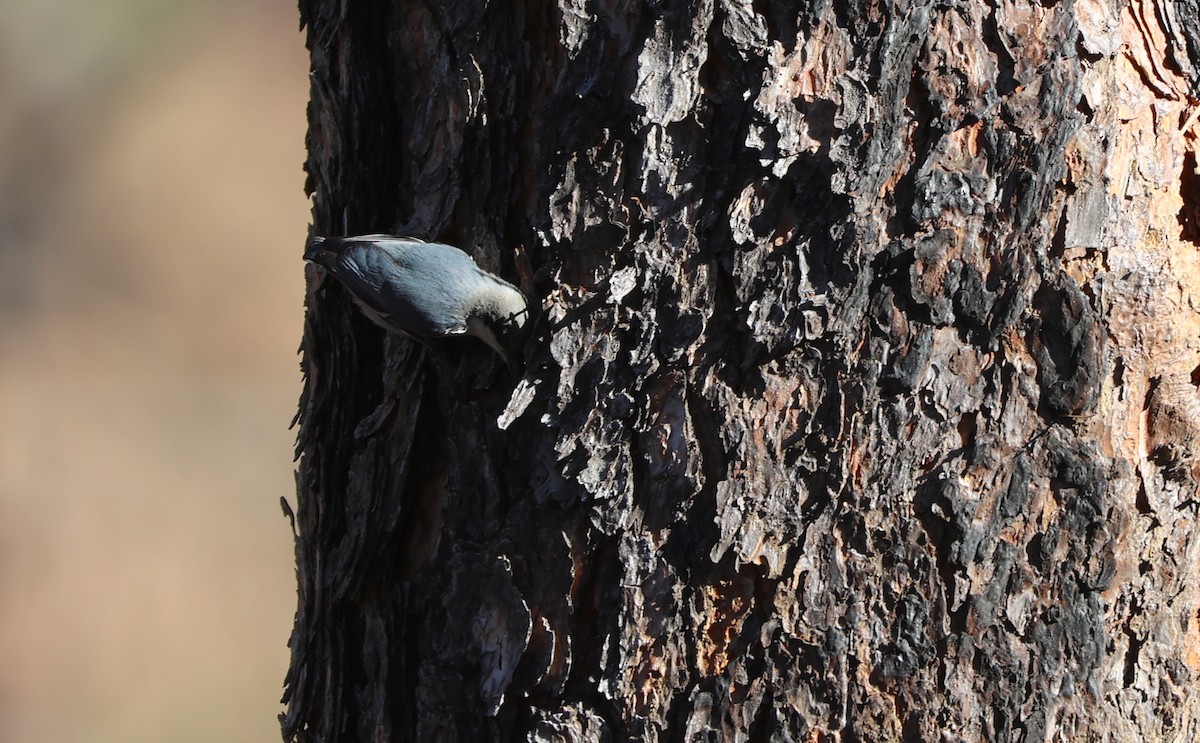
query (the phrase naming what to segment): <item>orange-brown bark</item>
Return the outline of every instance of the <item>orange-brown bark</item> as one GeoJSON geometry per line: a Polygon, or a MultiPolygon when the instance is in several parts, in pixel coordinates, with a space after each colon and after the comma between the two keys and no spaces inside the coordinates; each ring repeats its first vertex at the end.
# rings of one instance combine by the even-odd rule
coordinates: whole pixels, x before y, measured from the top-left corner
{"type": "Polygon", "coordinates": [[[1197,733],[1197,511],[1200,349],[1195,100],[1200,22],[1179,3],[806,4],[724,0],[654,3],[423,4],[400,13],[312,1],[303,4],[315,61],[309,165],[319,232],[398,230],[465,245],[497,273],[516,276],[507,248],[524,245],[539,316],[524,379],[475,400],[463,393],[491,380],[486,357],[458,347],[425,354],[360,323],[335,286],[311,286],[300,438],[300,607],[286,733],[310,740],[1168,740],[1197,733]]]}

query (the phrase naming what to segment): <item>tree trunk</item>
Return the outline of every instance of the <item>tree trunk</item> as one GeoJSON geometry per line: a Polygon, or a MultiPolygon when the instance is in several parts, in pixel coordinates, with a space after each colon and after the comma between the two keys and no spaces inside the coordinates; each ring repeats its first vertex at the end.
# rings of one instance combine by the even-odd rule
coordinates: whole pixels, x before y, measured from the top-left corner
{"type": "Polygon", "coordinates": [[[1195,524],[1200,505],[1200,181],[1196,160],[1200,24],[1197,0],[851,3],[760,0],[404,2],[300,0],[312,61],[308,172],[317,234],[388,232],[458,244],[515,284],[527,257],[525,288],[537,318],[519,384],[474,339],[427,350],[370,325],[336,283],[310,270],[299,419],[296,532],[299,596],[283,736],[298,741],[1174,741],[1200,738],[1200,547],[1195,524]]]}

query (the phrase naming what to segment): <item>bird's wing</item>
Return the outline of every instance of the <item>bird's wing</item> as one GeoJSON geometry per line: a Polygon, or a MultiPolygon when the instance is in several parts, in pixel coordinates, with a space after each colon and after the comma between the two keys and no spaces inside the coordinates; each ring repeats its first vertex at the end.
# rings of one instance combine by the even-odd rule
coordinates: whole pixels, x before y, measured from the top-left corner
{"type": "Polygon", "coordinates": [[[461,308],[449,300],[454,294],[446,285],[454,271],[432,269],[430,261],[414,260],[413,251],[432,250],[453,251],[441,256],[443,266],[466,260],[474,269],[474,262],[463,251],[434,244],[405,241],[389,237],[385,243],[380,239],[347,241],[335,258],[326,264],[332,271],[360,301],[389,323],[412,335],[425,339],[467,332],[466,321],[461,308]],[[414,304],[411,298],[417,296],[424,298],[419,304],[414,304]]]}

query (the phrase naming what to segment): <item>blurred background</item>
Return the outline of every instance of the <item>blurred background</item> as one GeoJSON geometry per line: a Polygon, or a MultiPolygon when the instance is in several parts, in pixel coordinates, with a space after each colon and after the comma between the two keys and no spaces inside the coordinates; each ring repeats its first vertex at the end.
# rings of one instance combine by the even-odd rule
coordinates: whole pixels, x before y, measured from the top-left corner
{"type": "Polygon", "coordinates": [[[295,4],[287,0],[8,0],[0,5],[0,742],[30,743],[275,741],[295,595],[291,531],[279,505],[281,495],[294,503],[290,424],[301,385],[296,352],[301,334],[303,290],[302,246],[309,216],[302,171],[308,65],[295,4]]]}

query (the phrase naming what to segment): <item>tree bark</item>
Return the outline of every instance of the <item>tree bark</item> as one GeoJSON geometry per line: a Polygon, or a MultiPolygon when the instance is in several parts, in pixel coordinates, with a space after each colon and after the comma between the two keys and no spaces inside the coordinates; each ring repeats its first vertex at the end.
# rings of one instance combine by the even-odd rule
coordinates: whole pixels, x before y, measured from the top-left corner
{"type": "Polygon", "coordinates": [[[282,721],[285,739],[305,741],[1050,741],[1164,741],[1200,739],[1200,542],[1197,538],[1200,422],[1200,177],[1196,170],[1200,11],[1196,0],[839,3],[730,0],[498,2],[300,0],[313,65],[307,169],[317,234],[391,232],[462,245],[488,270],[523,282],[537,315],[521,382],[508,381],[486,347],[466,341],[428,350],[379,330],[357,314],[340,286],[309,271],[295,521],[299,599],[282,721]]]}

